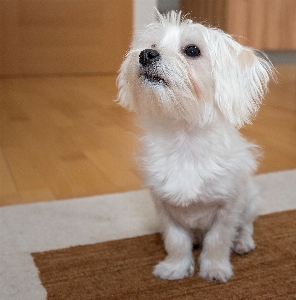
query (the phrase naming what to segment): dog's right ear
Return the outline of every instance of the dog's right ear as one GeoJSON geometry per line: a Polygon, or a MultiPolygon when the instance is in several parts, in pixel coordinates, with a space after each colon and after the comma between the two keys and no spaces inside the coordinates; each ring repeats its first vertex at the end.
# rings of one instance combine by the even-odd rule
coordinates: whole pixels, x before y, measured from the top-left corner
{"type": "Polygon", "coordinates": [[[119,90],[117,100],[116,100],[118,104],[130,111],[134,111],[135,109],[133,93],[131,91],[134,85],[131,81],[135,79],[133,78],[132,78],[131,74],[127,72],[130,68],[129,63],[130,65],[130,58],[128,53],[126,57],[126,58],[121,65],[117,79],[117,85],[119,90]]]}

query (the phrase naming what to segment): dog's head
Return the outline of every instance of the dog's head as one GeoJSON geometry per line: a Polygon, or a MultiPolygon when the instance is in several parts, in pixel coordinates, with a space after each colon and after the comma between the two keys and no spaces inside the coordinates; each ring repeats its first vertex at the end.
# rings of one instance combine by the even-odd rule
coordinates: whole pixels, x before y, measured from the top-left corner
{"type": "Polygon", "coordinates": [[[154,114],[177,120],[184,120],[192,124],[205,125],[220,117],[224,118],[237,127],[250,122],[251,117],[256,113],[267,88],[269,75],[273,75],[273,68],[269,61],[257,55],[255,51],[250,48],[244,47],[235,41],[228,35],[218,29],[209,28],[189,20],[181,20],[181,13],[171,12],[165,16],[159,15],[159,22],[150,24],[138,39],[134,41],[132,46],[121,66],[118,78],[119,96],[119,104],[138,113],[154,114]]]}

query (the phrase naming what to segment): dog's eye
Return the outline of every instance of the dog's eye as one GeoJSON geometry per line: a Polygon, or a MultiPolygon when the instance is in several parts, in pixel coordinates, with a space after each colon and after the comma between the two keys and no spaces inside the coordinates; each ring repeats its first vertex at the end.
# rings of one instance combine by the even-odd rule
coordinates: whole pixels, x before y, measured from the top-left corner
{"type": "Polygon", "coordinates": [[[201,55],[200,49],[196,46],[192,44],[188,45],[187,45],[184,50],[185,54],[190,57],[197,57],[201,55]]]}
{"type": "Polygon", "coordinates": [[[152,48],[156,48],[156,44],[152,44],[151,47],[152,48]]]}

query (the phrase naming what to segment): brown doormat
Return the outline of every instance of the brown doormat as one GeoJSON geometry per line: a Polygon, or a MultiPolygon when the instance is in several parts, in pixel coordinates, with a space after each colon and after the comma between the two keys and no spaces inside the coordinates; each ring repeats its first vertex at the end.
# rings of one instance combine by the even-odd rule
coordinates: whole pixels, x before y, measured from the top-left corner
{"type": "MultiPolygon", "coordinates": [[[[258,247],[252,252],[244,256],[232,255],[231,259],[235,274],[228,282],[219,284],[205,281],[197,276],[198,265],[194,277],[176,281],[167,281],[154,278],[151,273],[154,265],[165,256],[163,245],[160,235],[156,234],[96,244],[73,247],[65,249],[32,254],[39,270],[42,283],[47,291],[49,299],[122,299],[215,299],[296,299],[296,210],[262,216],[255,222],[255,239],[258,247]]],[[[199,256],[200,250],[195,250],[195,258],[199,256]]]]}

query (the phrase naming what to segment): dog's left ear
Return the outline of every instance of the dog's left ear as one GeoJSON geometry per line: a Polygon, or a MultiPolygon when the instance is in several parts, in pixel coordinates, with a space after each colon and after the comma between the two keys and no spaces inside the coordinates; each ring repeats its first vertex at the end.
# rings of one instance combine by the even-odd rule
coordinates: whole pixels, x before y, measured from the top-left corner
{"type": "Polygon", "coordinates": [[[267,90],[267,86],[270,76],[274,77],[274,69],[269,60],[259,56],[253,49],[243,46],[232,39],[231,36],[218,29],[209,29],[205,37],[208,44],[213,76],[214,76],[215,92],[215,100],[223,115],[236,127],[240,127],[245,123],[251,123],[251,119],[257,112],[264,96],[267,90]]]}
{"type": "Polygon", "coordinates": [[[119,90],[117,100],[118,104],[130,111],[134,111],[135,107],[134,106],[134,100],[131,91],[131,87],[132,85],[130,81],[133,80],[129,75],[127,72],[130,63],[130,59],[125,59],[122,64],[119,71],[117,79],[117,85],[119,90]]]}

